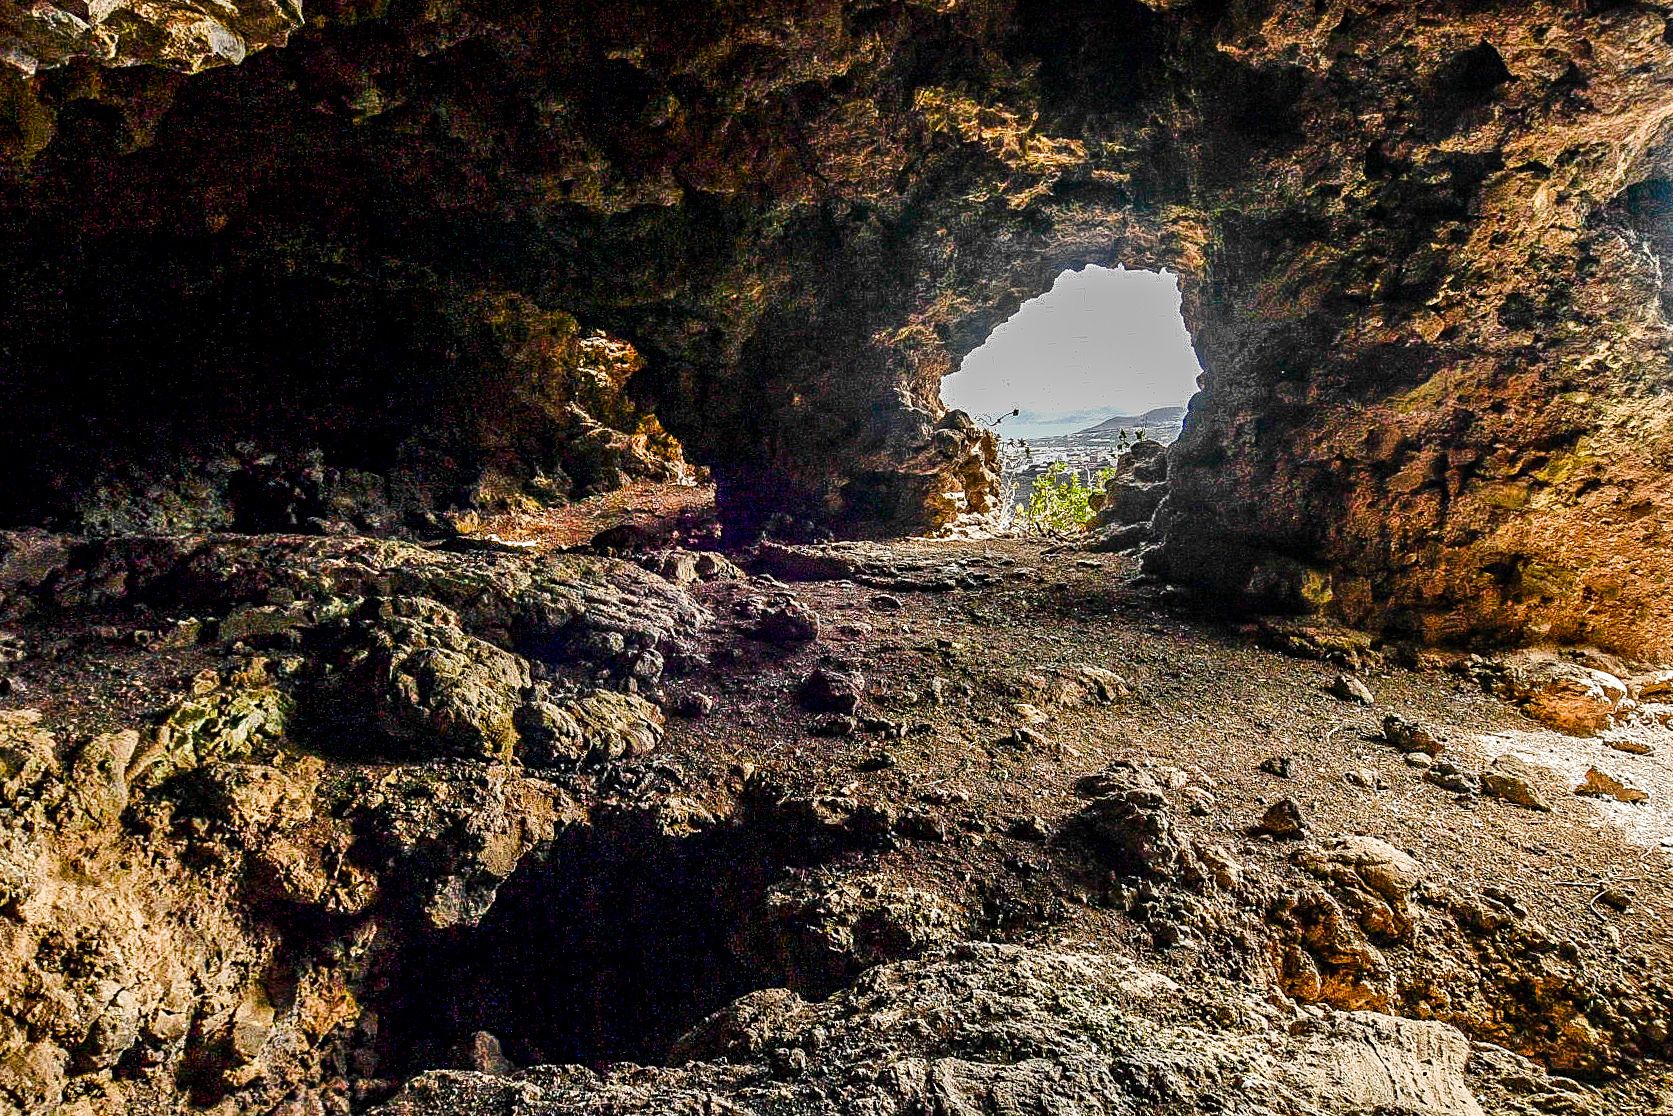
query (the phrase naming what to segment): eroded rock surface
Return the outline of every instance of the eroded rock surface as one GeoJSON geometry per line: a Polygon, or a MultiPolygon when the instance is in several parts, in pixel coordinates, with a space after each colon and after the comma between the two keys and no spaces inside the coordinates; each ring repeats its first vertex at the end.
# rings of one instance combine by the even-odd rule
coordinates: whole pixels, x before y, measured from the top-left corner
{"type": "Polygon", "coordinates": [[[1663,596],[1673,576],[1659,526],[1668,520],[1667,107],[1673,98],[1665,12],[1653,4],[1494,3],[1453,10],[1363,3],[929,2],[687,8],[569,2],[526,9],[472,1],[420,8],[111,5],[15,8],[6,20],[0,221],[18,262],[0,285],[7,340],[4,521],[121,531],[240,525],[423,531],[475,505],[562,498],[617,472],[668,461],[645,405],[718,477],[724,515],[741,532],[887,534],[934,529],[993,508],[992,438],[937,402],[937,384],[991,329],[1067,266],[1114,263],[1175,269],[1207,378],[1169,461],[1153,569],[1212,591],[1444,640],[1486,635],[1596,643],[1647,656],[1673,647],[1663,596]],[[170,73],[243,54],[242,63],[188,76],[170,73]]]}
{"type": "Polygon", "coordinates": [[[845,1113],[984,1112],[1010,1116],[1043,1111],[1134,1113],[1152,1111],[1301,1114],[1360,1111],[1419,1112],[1441,1116],[1480,1116],[1464,1072],[1470,1049],[1464,1037],[1442,1025],[1360,1013],[1288,1028],[1269,1006],[1227,987],[1187,990],[1157,973],[1100,958],[999,946],[961,946],[923,960],[879,967],[833,998],[813,1005],[782,989],[755,993],[712,1017],[681,1040],[670,1069],[622,1068],[600,1076],[578,1067],[534,1070],[507,1078],[461,1073],[425,1074],[381,1111],[391,1116],[446,1116],[513,1105],[532,1114],[703,1111],[845,1113]]]}
{"type": "MultiPolygon", "coordinates": [[[[1108,596],[1108,571],[1019,542],[782,548],[776,559],[830,572],[864,557],[864,577],[898,593],[880,610],[873,583],[803,580],[795,607],[826,618],[812,638],[762,640],[758,622],[789,603],[782,585],[740,572],[690,582],[623,561],[526,549],[438,547],[356,538],[214,536],[96,540],[0,535],[6,689],[0,711],[0,1111],[26,1113],[300,1114],[666,1111],[1037,1111],[1040,1101],[1092,1111],[1336,1111],[1645,1113],[1672,1044],[1661,923],[1673,892],[1593,817],[1655,809],[1587,796],[1526,765],[1486,761],[1457,717],[1503,729],[1530,723],[1464,676],[1375,667],[1378,698],[1427,772],[1375,737],[1384,712],[1341,704],[1324,687],[1357,644],[1290,632],[1310,658],[1287,658],[1169,618],[1142,584],[1108,596]],[[808,678],[850,683],[819,691],[852,714],[808,710],[808,678]],[[1522,778],[1548,809],[1525,807],[1497,776],[1522,778]],[[843,736],[816,736],[828,716],[847,720],[843,736]],[[718,694],[696,718],[686,697],[718,694]]],[[[1634,675],[1635,693],[1658,695],[1654,673],[1634,675]]],[[[1653,773],[1656,753],[1619,757],[1653,773]]]]}

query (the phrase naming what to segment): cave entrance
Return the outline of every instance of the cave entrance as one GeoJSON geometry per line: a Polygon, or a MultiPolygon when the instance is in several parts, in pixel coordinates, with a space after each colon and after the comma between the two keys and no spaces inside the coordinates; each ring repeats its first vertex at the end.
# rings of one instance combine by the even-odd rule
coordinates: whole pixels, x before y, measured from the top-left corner
{"type": "MultiPolygon", "coordinates": [[[[1062,271],[1049,291],[1031,300],[995,330],[941,385],[944,404],[965,411],[999,437],[1004,475],[1003,523],[1014,530],[1054,533],[1074,528],[1070,520],[1099,509],[1104,481],[1139,441],[1165,446],[1179,436],[1187,402],[1195,392],[1201,371],[1183,316],[1178,278],[1171,272],[1088,266],[1062,271]]],[[[1159,489],[1147,491],[1141,505],[1160,498],[1159,489]]],[[[1139,511],[1128,507],[1122,515],[1133,518],[1139,511]]],[[[1155,451],[1146,446],[1137,456],[1147,457],[1155,451]]]]}

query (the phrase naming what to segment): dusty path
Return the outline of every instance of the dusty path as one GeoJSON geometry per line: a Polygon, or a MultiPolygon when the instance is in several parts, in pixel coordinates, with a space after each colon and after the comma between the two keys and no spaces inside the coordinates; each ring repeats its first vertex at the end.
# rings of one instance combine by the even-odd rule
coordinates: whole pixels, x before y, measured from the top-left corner
{"type": "MultiPolygon", "coordinates": [[[[1448,1020],[1585,1074],[1601,1065],[1584,1021],[1541,1021],[1537,1041],[1516,1034],[1517,989],[1482,992],[1467,967],[1499,968],[1539,996],[1571,978],[1604,996],[1671,973],[1673,895],[1666,844],[1673,843],[1673,737],[1641,729],[1642,756],[1545,729],[1458,673],[1378,665],[1361,672],[1376,700],[1367,708],[1331,694],[1339,666],[1266,650],[1243,628],[1177,612],[1157,588],[1137,582],[1129,558],[1051,552],[1038,542],[996,540],[907,543],[859,550],[874,572],[856,580],[802,581],[791,588],[823,618],[821,641],[794,652],[748,640],[727,642],[715,659],[716,712],[671,733],[670,750],[704,764],[731,759],[801,792],[882,802],[933,839],[908,839],[842,867],[951,898],[987,935],[1015,941],[1142,952],[1182,979],[1203,971],[1269,980],[1273,910],[1317,882],[1293,864],[1302,843],[1247,832],[1279,798],[1295,800],[1312,839],[1372,836],[1414,857],[1446,929],[1380,937],[1375,961],[1301,928],[1311,963],[1287,988],[1347,1007],[1373,1007],[1448,1020]],[[1175,827],[1228,851],[1259,898],[1179,904],[1137,901],[1088,868],[1085,852],[1070,835],[1087,807],[1084,777],[1120,764],[1166,768],[1195,804],[1175,827]],[[1546,813],[1440,787],[1381,738],[1380,721],[1390,711],[1441,729],[1451,738],[1442,759],[1476,772],[1507,750],[1544,764],[1534,781],[1553,808],[1546,813]],[[796,697],[805,675],[822,665],[861,674],[867,682],[856,732],[832,738],[796,697]],[[1648,802],[1630,805],[1574,795],[1576,779],[1593,762],[1651,790],[1648,802]],[[1473,903],[1522,928],[1526,940],[1475,941],[1467,928],[1473,903]],[[1120,676],[1128,690],[1108,703],[1061,682],[1088,666],[1120,676]]],[[[722,618],[763,587],[757,582],[715,582],[698,594],[722,618]]],[[[1665,1031],[1665,999],[1652,1006],[1629,993],[1621,1006],[1654,1036],[1665,1031]]]]}

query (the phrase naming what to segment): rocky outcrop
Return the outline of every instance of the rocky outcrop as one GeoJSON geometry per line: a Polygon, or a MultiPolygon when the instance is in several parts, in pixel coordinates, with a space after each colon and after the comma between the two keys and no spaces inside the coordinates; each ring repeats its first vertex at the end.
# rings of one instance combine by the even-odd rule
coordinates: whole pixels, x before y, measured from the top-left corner
{"type": "Polygon", "coordinates": [[[1365,1013],[1288,1026],[1270,1006],[1229,986],[1188,990],[1156,972],[1095,957],[992,945],[965,945],[940,951],[921,961],[881,966],[829,1000],[812,1004],[783,989],[755,992],[707,1020],[679,1042],[673,1069],[618,1068],[602,1075],[579,1067],[543,1067],[506,1077],[444,1072],[423,1075],[381,1111],[388,1116],[451,1116],[512,1105],[536,1115],[710,1111],[819,1113],[940,1111],[1014,1114],[1043,1111],[1130,1112],[1161,1110],[1293,1114],[1359,1111],[1423,1112],[1441,1116],[1477,1116],[1481,1112],[1465,1076],[1470,1044],[1450,1027],[1365,1013]]]}
{"type": "MultiPolygon", "coordinates": [[[[706,13],[574,1],[527,10],[473,0],[417,10],[327,5],[285,46],[194,77],[84,63],[4,77],[0,221],[18,262],[4,277],[7,520],[53,517],[111,530],[193,523],[355,518],[382,527],[478,501],[498,475],[540,493],[597,431],[572,422],[527,356],[577,321],[630,342],[645,361],[625,388],[715,472],[734,528],[884,534],[931,529],[991,505],[993,445],[961,415],[943,416],[936,385],[989,330],[1066,266],[1111,262],[1176,269],[1206,377],[1175,452],[1154,569],[1174,579],[1441,640],[1510,634],[1665,653],[1673,637],[1659,599],[1672,579],[1657,526],[1667,519],[1666,107],[1671,104],[1665,14],[1655,5],[1492,4],[1464,10],[1273,0],[1255,5],[900,1],[706,13]]],[[[189,70],[211,59],[195,44],[276,43],[297,14],[238,5],[212,17],[115,4],[96,18],[40,5],[8,24],[7,45],[24,70],[75,55],[189,70]]]]}
{"type": "Polygon", "coordinates": [[[644,697],[599,687],[610,680],[656,692],[642,659],[678,658],[707,620],[705,611],[672,584],[625,562],[488,553],[452,554],[399,543],[284,537],[97,542],[24,536],[0,545],[6,588],[0,619],[73,632],[97,616],[95,639],[133,650],[125,696],[78,702],[79,683],[43,695],[50,709],[0,710],[0,1112],[17,1113],[205,1110],[228,1098],[231,1111],[268,1111],[288,1100],[337,1113],[379,1090],[378,1066],[400,1068],[410,1036],[378,1019],[401,1003],[389,990],[422,942],[477,926],[520,867],[593,822],[597,784],[662,742],[662,712],[644,697]]]}

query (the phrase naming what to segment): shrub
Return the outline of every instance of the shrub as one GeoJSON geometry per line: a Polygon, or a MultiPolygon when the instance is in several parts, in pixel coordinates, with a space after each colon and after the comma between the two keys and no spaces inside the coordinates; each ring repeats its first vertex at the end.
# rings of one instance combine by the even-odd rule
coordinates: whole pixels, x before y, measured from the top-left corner
{"type": "Polygon", "coordinates": [[[1114,470],[1104,469],[1093,475],[1091,485],[1084,483],[1079,473],[1070,471],[1063,462],[1055,462],[1034,483],[1028,499],[1018,511],[1018,520],[1028,530],[1038,534],[1065,534],[1083,530],[1093,517],[1092,496],[1102,489],[1114,470]]]}

